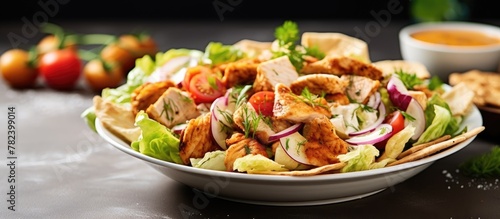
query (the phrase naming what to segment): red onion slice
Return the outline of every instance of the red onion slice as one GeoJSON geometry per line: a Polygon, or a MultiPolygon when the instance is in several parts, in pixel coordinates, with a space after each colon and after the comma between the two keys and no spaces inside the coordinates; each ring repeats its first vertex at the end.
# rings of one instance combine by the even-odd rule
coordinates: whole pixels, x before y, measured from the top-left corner
{"type": "Polygon", "coordinates": [[[351,136],[356,136],[364,134],[372,131],[380,125],[384,120],[386,116],[386,109],[384,104],[379,104],[378,108],[379,114],[378,118],[374,123],[363,129],[358,131],[349,133],[348,135],[351,136]]]}
{"type": "Polygon", "coordinates": [[[408,96],[408,91],[402,81],[396,76],[392,76],[387,85],[387,88],[391,102],[397,107],[402,110],[405,111],[413,98],[409,95],[408,96]]]}
{"type": "Polygon", "coordinates": [[[292,132],[291,134],[286,137],[280,138],[280,145],[284,151],[285,151],[288,156],[297,162],[302,164],[311,165],[305,153],[305,149],[304,145],[307,140],[298,132],[292,132]]]}
{"type": "Polygon", "coordinates": [[[171,128],[173,129],[171,129],[172,131],[173,132],[180,135],[185,128],[186,128],[187,124],[188,123],[184,123],[182,124],[175,125],[175,126],[171,128]]]}
{"type": "Polygon", "coordinates": [[[273,142],[278,140],[281,138],[286,137],[294,133],[294,132],[298,132],[303,126],[303,123],[297,123],[275,134],[269,136],[268,140],[269,142],[273,142]]]}
{"type": "Polygon", "coordinates": [[[413,140],[417,140],[424,131],[425,130],[426,122],[424,111],[421,105],[414,99],[412,99],[409,104],[407,109],[406,112],[408,114],[414,118],[414,120],[406,119],[405,117],[405,127],[410,124],[414,126],[415,128],[414,135],[410,138],[413,140]]]}
{"type": "Polygon", "coordinates": [[[365,135],[361,135],[350,138],[345,140],[347,143],[355,145],[368,144],[374,144],[383,141],[391,136],[392,130],[392,126],[388,124],[380,124],[376,129],[369,133],[365,135]]]}
{"type": "Polygon", "coordinates": [[[210,122],[211,126],[211,127],[210,131],[212,136],[215,141],[222,149],[226,150],[227,148],[226,142],[225,141],[228,135],[225,131],[222,123],[218,121],[215,114],[211,114],[210,122]]]}
{"type": "Polygon", "coordinates": [[[367,104],[366,105],[370,107],[375,109],[376,107],[377,109],[381,101],[381,96],[379,92],[375,92],[375,93],[371,95],[367,104]]]}

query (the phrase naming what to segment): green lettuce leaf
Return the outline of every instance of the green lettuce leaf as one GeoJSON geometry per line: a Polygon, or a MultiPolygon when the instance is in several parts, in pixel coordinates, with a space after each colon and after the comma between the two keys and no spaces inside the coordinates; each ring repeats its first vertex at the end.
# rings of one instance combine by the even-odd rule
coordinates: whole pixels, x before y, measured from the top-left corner
{"type": "Polygon", "coordinates": [[[236,159],[233,164],[233,170],[236,170],[240,172],[264,171],[286,171],[289,169],[287,169],[282,165],[262,155],[258,154],[256,155],[252,154],[248,154],[248,155],[236,159]]]}
{"type": "Polygon", "coordinates": [[[218,151],[206,152],[203,158],[191,158],[190,160],[193,167],[206,169],[217,170],[225,171],[226,169],[224,162],[225,156],[226,155],[225,151],[220,150],[216,150],[218,151]]]}
{"type": "Polygon", "coordinates": [[[228,62],[233,62],[243,58],[247,55],[242,51],[234,46],[230,45],[223,45],[222,43],[218,42],[210,42],[206,47],[204,55],[204,61],[212,65],[216,65],[228,62]]]}
{"type": "Polygon", "coordinates": [[[143,154],[162,160],[175,163],[182,164],[183,163],[179,155],[179,148],[180,140],[166,127],[159,123],[154,120],[150,119],[146,113],[140,110],[136,117],[136,125],[139,126],[142,132],[141,135],[137,141],[132,142],[131,147],[135,150],[143,154]]]}
{"type": "Polygon", "coordinates": [[[341,170],[341,172],[351,172],[358,171],[367,170],[371,169],[371,165],[375,162],[375,158],[380,154],[379,150],[373,145],[368,144],[366,145],[360,145],[353,147],[353,150],[350,150],[348,153],[339,155],[336,157],[341,161],[347,164],[341,170]]]}
{"type": "Polygon", "coordinates": [[[419,138],[415,144],[418,144],[428,142],[443,136],[449,124],[452,119],[451,112],[445,108],[438,105],[433,105],[434,113],[434,115],[431,123],[425,130],[419,138]]]}

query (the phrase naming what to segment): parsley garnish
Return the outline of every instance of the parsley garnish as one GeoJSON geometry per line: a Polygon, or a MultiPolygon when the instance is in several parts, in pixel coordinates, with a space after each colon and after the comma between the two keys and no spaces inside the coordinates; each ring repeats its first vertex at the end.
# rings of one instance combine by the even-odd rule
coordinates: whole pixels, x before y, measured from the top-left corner
{"type": "Polygon", "coordinates": [[[418,75],[405,72],[401,69],[395,71],[395,75],[396,73],[407,89],[414,89],[415,86],[424,83],[422,82],[424,81],[416,76],[418,75]]]}
{"type": "Polygon", "coordinates": [[[428,86],[429,89],[431,90],[435,90],[439,88],[444,84],[438,76],[433,76],[430,80],[428,86]]]}
{"type": "Polygon", "coordinates": [[[282,25],[276,28],[274,34],[276,39],[278,43],[278,49],[273,51],[273,58],[277,58],[283,56],[287,56],[292,64],[296,69],[297,71],[301,70],[304,64],[304,55],[308,55],[313,56],[319,59],[324,58],[324,54],[316,48],[309,48],[299,49],[297,46],[297,41],[300,39],[298,26],[295,22],[289,21],[285,21],[282,25]]]}

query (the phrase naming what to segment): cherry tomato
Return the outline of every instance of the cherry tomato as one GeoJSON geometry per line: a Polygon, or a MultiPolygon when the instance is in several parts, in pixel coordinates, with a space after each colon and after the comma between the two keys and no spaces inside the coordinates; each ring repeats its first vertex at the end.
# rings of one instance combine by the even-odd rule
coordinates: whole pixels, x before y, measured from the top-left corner
{"type": "Polygon", "coordinates": [[[135,65],[135,60],[136,58],[130,51],[116,43],[112,43],[105,46],[101,52],[100,55],[104,61],[111,63],[117,63],[121,65],[123,70],[128,73],[135,65]]]}
{"type": "MultiPolygon", "coordinates": [[[[392,131],[393,129],[391,136],[397,133],[403,129],[404,129],[404,117],[402,113],[398,110],[395,111],[387,115],[383,122],[383,123],[390,124],[392,127],[392,131]]],[[[374,145],[380,149],[384,149],[386,144],[387,144],[388,139],[385,140],[374,145]]]]}
{"type": "Polygon", "coordinates": [[[211,103],[217,98],[224,95],[226,91],[225,87],[219,78],[217,78],[215,74],[208,74],[204,73],[202,74],[197,74],[193,76],[189,83],[189,92],[195,101],[196,104],[203,103],[211,103]]]}
{"type": "Polygon", "coordinates": [[[39,61],[39,70],[40,74],[49,87],[60,90],[68,90],[73,88],[77,82],[81,74],[82,68],[82,63],[77,53],[70,49],[63,49],[49,52],[41,57],[39,61]]]}
{"type": "Polygon", "coordinates": [[[184,89],[184,90],[188,91],[189,89],[191,79],[196,75],[201,73],[206,74],[212,74],[212,70],[208,67],[204,66],[199,65],[201,66],[197,66],[191,67],[187,69],[185,74],[184,79],[182,82],[182,86],[184,89]]]}
{"type": "MultiPolygon", "coordinates": [[[[41,55],[45,54],[51,51],[58,50],[59,42],[59,40],[53,35],[47,35],[39,41],[36,47],[38,54],[41,55]]],[[[70,40],[69,40],[65,42],[65,45],[63,45],[63,48],[67,48],[72,49],[76,51],[77,47],[76,42],[74,42],[70,40]]]]}
{"type": "Polygon", "coordinates": [[[30,66],[30,61],[29,52],[21,49],[12,49],[3,53],[0,59],[0,72],[2,76],[9,86],[20,89],[33,87],[35,85],[38,74],[37,70],[34,66],[30,66]]]}
{"type": "Polygon", "coordinates": [[[265,116],[273,116],[274,98],[274,92],[270,91],[260,91],[255,93],[250,97],[249,101],[252,106],[256,109],[256,111],[265,116]]]}
{"type": "Polygon", "coordinates": [[[83,68],[83,75],[86,82],[93,91],[99,92],[105,88],[115,88],[122,84],[124,79],[124,73],[121,66],[117,64],[112,64],[104,63],[99,59],[94,59],[87,62],[83,68]]]}
{"type": "Polygon", "coordinates": [[[153,38],[152,37],[148,35],[143,35],[124,34],[119,37],[119,44],[124,48],[130,51],[134,56],[134,57],[139,58],[143,57],[145,55],[149,55],[154,56],[158,51],[157,45],[153,38]]]}

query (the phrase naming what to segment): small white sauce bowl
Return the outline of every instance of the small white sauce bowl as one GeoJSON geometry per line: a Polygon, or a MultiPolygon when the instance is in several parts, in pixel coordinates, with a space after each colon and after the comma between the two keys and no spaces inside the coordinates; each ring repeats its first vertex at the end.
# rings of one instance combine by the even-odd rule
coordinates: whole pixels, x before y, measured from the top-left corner
{"type": "Polygon", "coordinates": [[[400,30],[399,35],[401,54],[404,60],[420,62],[426,66],[431,74],[439,76],[443,81],[447,82],[450,73],[459,72],[463,72],[475,69],[485,71],[497,71],[499,66],[500,56],[500,44],[481,46],[452,46],[425,42],[414,38],[411,35],[418,32],[433,30],[448,30],[475,31],[500,38],[500,28],[496,26],[486,24],[467,22],[454,22],[448,21],[446,22],[418,23],[407,26],[400,30]]]}

